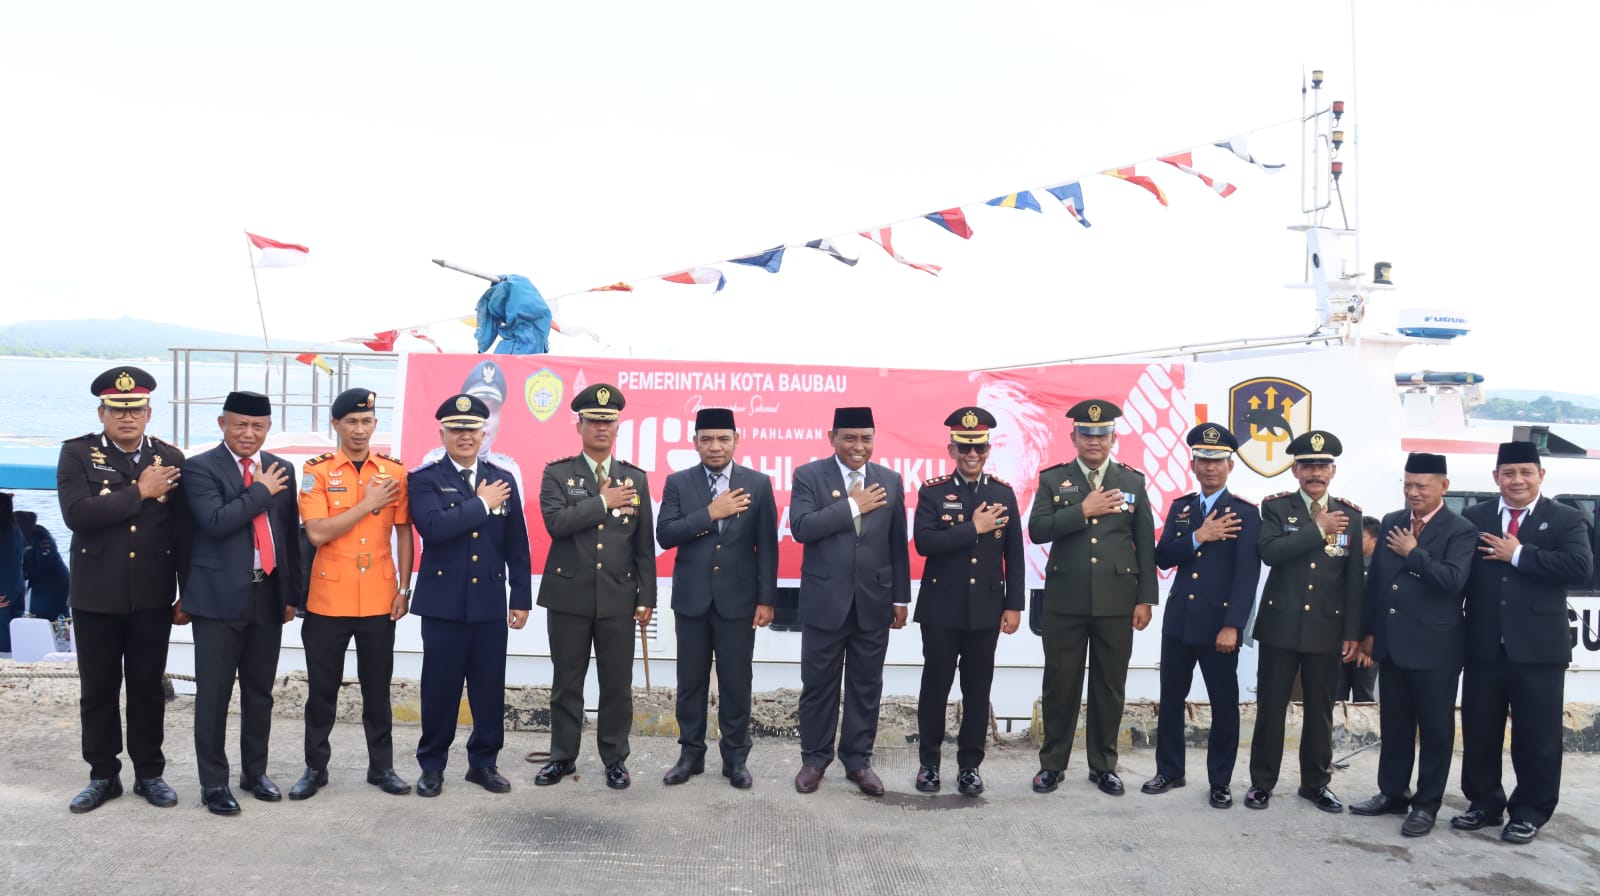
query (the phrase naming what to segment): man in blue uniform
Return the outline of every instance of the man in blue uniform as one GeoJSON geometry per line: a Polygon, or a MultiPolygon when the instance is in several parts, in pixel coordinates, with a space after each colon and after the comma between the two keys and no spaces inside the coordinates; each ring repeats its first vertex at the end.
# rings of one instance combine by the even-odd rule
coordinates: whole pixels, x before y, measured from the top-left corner
{"type": "Polygon", "coordinates": [[[417,782],[418,796],[433,797],[440,793],[449,750],[455,734],[464,681],[474,726],[467,743],[468,767],[465,779],[495,793],[508,792],[511,784],[497,771],[497,758],[504,742],[504,698],[507,628],[522,629],[531,608],[531,561],[520,495],[511,474],[479,456],[488,409],[481,399],[462,393],[445,400],[436,412],[447,457],[410,473],[407,480],[412,524],[425,545],[410,612],[420,617],[424,652],[421,679],[422,731],[416,754],[422,773],[417,782]]]}
{"type": "Polygon", "coordinates": [[[1185,706],[1196,664],[1200,668],[1212,710],[1212,724],[1206,748],[1210,806],[1224,810],[1232,806],[1231,777],[1239,741],[1239,691],[1237,673],[1240,633],[1249,618],[1261,570],[1257,547],[1261,518],[1256,506],[1234,494],[1226,487],[1238,441],[1226,427],[1204,422],[1190,430],[1186,440],[1192,451],[1191,468],[1202,488],[1173,502],[1155,555],[1158,568],[1177,570],[1163,619],[1160,664],[1161,685],[1156,754],[1157,774],[1140,788],[1144,794],[1160,794],[1185,785],[1185,706]]]}
{"type": "Polygon", "coordinates": [[[924,661],[918,707],[920,768],[914,786],[924,794],[940,790],[940,754],[945,735],[946,704],[959,666],[964,709],[958,739],[958,791],[971,797],[983,793],[984,785],[978,769],[984,757],[990,717],[990,692],[999,633],[1012,634],[1018,629],[1026,597],[1023,543],[1016,496],[1008,483],[984,473],[996,418],[981,407],[962,407],[946,418],[951,440],[947,448],[956,472],[924,481],[917,498],[913,531],[915,547],[926,559],[913,621],[920,624],[924,661]]]}
{"type": "MultiPolygon", "coordinates": [[[[500,469],[509,473],[520,494],[524,491],[524,484],[519,465],[510,455],[493,451],[493,445],[503,420],[502,412],[507,393],[506,376],[499,360],[491,357],[476,364],[469,372],[462,385],[462,393],[481,400],[488,410],[479,451],[481,457],[500,469]]],[[[442,446],[430,450],[423,456],[422,465],[441,461],[446,453],[442,446]]]]}

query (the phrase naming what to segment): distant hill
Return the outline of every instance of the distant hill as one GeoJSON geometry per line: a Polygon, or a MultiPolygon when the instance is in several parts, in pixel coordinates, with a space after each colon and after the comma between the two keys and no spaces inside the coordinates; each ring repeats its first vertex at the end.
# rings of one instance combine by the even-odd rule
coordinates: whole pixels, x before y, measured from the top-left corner
{"type": "Polygon", "coordinates": [[[1509,389],[1486,390],[1485,397],[1489,399],[1505,399],[1513,401],[1532,402],[1546,395],[1551,401],[1564,402],[1579,407],[1600,409],[1600,396],[1545,390],[1509,389]]]}
{"type": "MultiPolygon", "coordinates": [[[[254,348],[260,346],[260,336],[230,333],[125,317],[112,320],[23,321],[0,326],[0,355],[39,357],[145,358],[169,356],[168,349],[175,346],[203,348],[254,348]]],[[[274,350],[305,350],[314,344],[301,341],[274,341],[274,350]]]]}

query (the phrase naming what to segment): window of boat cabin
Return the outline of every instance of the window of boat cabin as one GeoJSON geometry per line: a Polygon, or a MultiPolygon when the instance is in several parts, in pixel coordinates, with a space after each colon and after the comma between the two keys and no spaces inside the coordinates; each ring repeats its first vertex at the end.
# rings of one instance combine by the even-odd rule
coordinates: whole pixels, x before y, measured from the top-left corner
{"type": "MultiPolygon", "coordinates": [[[[1572,507],[1584,514],[1588,528],[1588,533],[1591,550],[1600,556],[1600,534],[1597,534],[1597,516],[1600,516],[1600,496],[1590,495],[1557,495],[1554,500],[1572,507]]],[[[1593,594],[1600,593],[1600,564],[1597,564],[1588,587],[1571,589],[1572,592],[1593,594]]]]}

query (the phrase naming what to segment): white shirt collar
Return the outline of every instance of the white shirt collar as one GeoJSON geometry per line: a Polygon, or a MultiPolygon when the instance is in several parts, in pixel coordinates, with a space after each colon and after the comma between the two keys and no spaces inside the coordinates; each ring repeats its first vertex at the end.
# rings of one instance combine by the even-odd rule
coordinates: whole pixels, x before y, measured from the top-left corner
{"type": "Polygon", "coordinates": [[[848,484],[850,474],[855,473],[861,475],[863,484],[865,481],[865,476],[867,465],[863,464],[861,468],[857,470],[851,470],[841,461],[836,453],[834,459],[841,472],[844,481],[848,484]]]}
{"type": "Polygon", "coordinates": [[[1499,506],[1500,514],[1504,517],[1514,509],[1531,512],[1537,504],[1540,499],[1540,495],[1536,493],[1533,499],[1529,504],[1522,508],[1513,508],[1508,505],[1502,496],[1499,500],[1499,506]]]}

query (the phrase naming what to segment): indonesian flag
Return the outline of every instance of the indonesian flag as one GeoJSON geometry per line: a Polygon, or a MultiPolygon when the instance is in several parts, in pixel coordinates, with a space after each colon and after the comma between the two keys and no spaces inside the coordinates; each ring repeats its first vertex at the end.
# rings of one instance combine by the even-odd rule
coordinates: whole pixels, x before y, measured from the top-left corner
{"type": "Polygon", "coordinates": [[[1171,165],[1179,170],[1196,177],[1224,198],[1236,191],[1236,187],[1225,182],[1219,182],[1193,168],[1192,153],[1187,152],[1159,158],[1158,160],[1171,165]]]}
{"type": "Polygon", "coordinates": [[[1136,174],[1135,166],[1130,166],[1101,172],[1102,173],[1134,184],[1150,192],[1164,207],[1169,205],[1166,195],[1150,177],[1136,174]]]}
{"type": "Polygon", "coordinates": [[[952,208],[928,214],[924,217],[963,239],[970,239],[973,233],[965,218],[964,214],[960,208],[952,208]]]}
{"type": "Polygon", "coordinates": [[[304,265],[308,259],[309,249],[303,245],[281,242],[246,232],[247,237],[253,247],[257,250],[256,268],[281,267],[298,267],[304,265]]]}
{"type": "Polygon", "coordinates": [[[726,286],[725,276],[717,269],[713,267],[696,267],[685,271],[665,276],[661,279],[671,282],[686,284],[699,284],[706,285],[715,284],[714,293],[719,292],[726,286]]]}
{"type": "Polygon", "coordinates": [[[882,227],[868,231],[860,232],[862,236],[879,245],[898,263],[938,276],[942,269],[939,265],[911,262],[895,251],[892,245],[892,236],[891,227],[882,227]]]}

